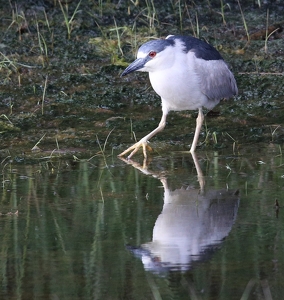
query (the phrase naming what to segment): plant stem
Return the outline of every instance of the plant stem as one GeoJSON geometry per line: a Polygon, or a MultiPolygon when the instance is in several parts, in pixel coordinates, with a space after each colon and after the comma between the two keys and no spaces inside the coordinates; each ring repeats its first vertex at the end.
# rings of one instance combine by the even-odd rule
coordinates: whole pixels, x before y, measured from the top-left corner
{"type": "Polygon", "coordinates": [[[47,74],[45,81],[43,93],[42,102],[41,111],[42,109],[42,116],[44,113],[44,108],[43,110],[44,104],[44,102],[46,93],[46,89],[47,85],[48,76],[47,74]]]}

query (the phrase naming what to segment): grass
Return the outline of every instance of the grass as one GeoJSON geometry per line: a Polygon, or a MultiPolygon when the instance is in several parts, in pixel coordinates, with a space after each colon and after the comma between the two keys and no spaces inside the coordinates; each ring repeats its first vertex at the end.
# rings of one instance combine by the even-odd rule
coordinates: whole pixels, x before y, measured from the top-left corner
{"type": "MultiPolygon", "coordinates": [[[[42,62],[42,66],[45,67],[45,63],[48,62],[48,48],[46,40],[43,35],[40,31],[39,27],[39,23],[36,17],[36,26],[37,30],[38,44],[42,58],[41,60],[42,62]]],[[[49,24],[47,21],[47,25],[50,30],[49,24]]],[[[47,19],[46,13],[45,16],[47,19]]]]}
{"type": "Polygon", "coordinates": [[[74,20],[76,15],[79,11],[79,8],[81,4],[82,0],[79,1],[71,17],[69,17],[69,6],[67,1],[63,7],[63,3],[62,5],[61,0],[58,0],[58,3],[60,7],[64,18],[64,22],[67,30],[67,36],[69,40],[71,37],[71,33],[73,29],[74,25],[74,20]]]}
{"type": "Polygon", "coordinates": [[[48,79],[48,75],[47,74],[45,80],[44,85],[42,98],[41,105],[41,112],[43,116],[44,113],[44,104],[46,93],[47,83],[48,79]]]}
{"type": "Polygon", "coordinates": [[[250,36],[247,24],[245,18],[241,5],[239,0],[237,0],[238,4],[241,14],[242,19],[243,21],[243,25],[245,29],[246,34],[248,43],[250,42],[250,36]]]}
{"type": "Polygon", "coordinates": [[[237,147],[238,149],[238,143],[228,132],[224,133],[233,141],[233,146],[232,147],[233,153],[234,155],[237,147]]]}
{"type": "Polygon", "coordinates": [[[17,74],[18,80],[18,85],[21,86],[21,75],[19,71],[18,65],[20,65],[15,61],[17,60],[13,60],[7,57],[4,53],[0,52],[1,57],[2,55],[2,59],[0,62],[0,72],[2,69],[6,69],[7,71],[5,81],[9,81],[10,77],[10,76],[13,72],[17,74]]]}
{"type": "Polygon", "coordinates": [[[223,26],[224,24],[226,27],[227,23],[225,19],[225,9],[226,5],[230,10],[230,5],[231,4],[227,3],[224,4],[223,0],[220,0],[220,8],[221,12],[220,13],[222,17],[223,26]]]}
{"type": "Polygon", "coordinates": [[[282,125],[274,125],[275,129],[272,128],[272,126],[270,126],[271,136],[271,140],[273,143],[275,135],[277,130],[282,127],[280,126],[282,125]]]}
{"type": "Polygon", "coordinates": [[[145,0],[146,5],[146,9],[147,13],[148,14],[144,15],[148,21],[149,27],[150,30],[154,29],[157,23],[158,26],[159,22],[157,18],[157,14],[154,2],[153,0],[145,0]]]}
{"type": "Polygon", "coordinates": [[[0,114],[0,119],[2,117],[6,119],[12,126],[13,124],[8,117],[4,114],[2,114],[1,116],[0,114]]]}
{"type": "MultiPolygon", "coordinates": [[[[252,42],[247,48],[251,47],[248,54],[244,52],[244,56],[236,55],[235,48],[241,48],[244,42],[240,38],[243,34],[249,38],[247,19],[251,28],[257,27],[259,22],[253,24],[246,14],[248,6],[246,3],[239,1],[229,7],[224,0],[216,1],[187,2],[180,0],[173,0],[162,5],[154,0],[121,2],[117,6],[109,1],[64,1],[54,0],[54,8],[31,11],[20,5],[10,1],[10,7],[2,23],[5,27],[0,50],[0,70],[3,86],[1,90],[5,104],[2,105],[0,114],[4,114],[10,117],[14,125],[16,116],[31,112],[38,118],[38,124],[28,123],[26,119],[18,122],[24,133],[31,128],[60,129],[77,127],[92,128],[91,124],[96,124],[98,118],[104,118],[103,114],[92,113],[97,109],[108,109],[116,114],[127,111],[127,119],[134,119],[131,114],[132,104],[136,101],[148,101],[148,92],[142,95],[138,90],[142,86],[144,91],[150,85],[145,76],[142,81],[137,74],[131,74],[134,84],[130,83],[130,79],[121,80],[118,73],[133,60],[139,46],[150,39],[164,37],[169,34],[190,34],[211,42],[218,39],[218,45],[221,53],[236,72],[241,71],[247,66],[250,72],[255,67],[259,73],[270,70],[267,59],[261,59],[258,46],[256,51],[252,42]],[[73,102],[63,107],[59,93],[65,93],[73,102]],[[80,115],[80,123],[69,119],[77,119],[71,115],[80,115]],[[121,110],[114,108],[116,103],[120,103],[121,110]],[[89,74],[88,78],[83,78],[82,74],[89,74]],[[108,84],[108,90],[101,86],[108,84]],[[260,58],[257,62],[253,55],[260,58]],[[15,91],[15,83],[19,85],[15,91]],[[37,104],[38,111],[34,111],[37,104]],[[73,33],[76,26],[76,35],[73,33]],[[48,104],[46,99],[48,91],[48,104]]],[[[209,136],[211,144],[222,143],[222,137],[211,132],[209,136]]],[[[268,32],[265,38],[265,51],[268,52],[268,42],[272,33],[268,32]]],[[[147,102],[148,107],[160,105],[156,102],[147,102]]],[[[281,63],[273,66],[281,72],[281,63]]],[[[271,40],[269,53],[275,41],[271,40]]],[[[267,26],[268,28],[269,12],[267,12],[267,26]]],[[[273,137],[277,142],[278,134],[273,137]]],[[[80,140],[76,135],[75,141],[80,140]]],[[[264,97],[258,101],[263,101],[264,97]]]]}
{"type": "Polygon", "coordinates": [[[277,26],[276,29],[272,30],[269,34],[268,32],[269,28],[269,8],[267,9],[266,20],[266,28],[265,41],[264,50],[267,55],[268,51],[268,41],[271,36],[276,32],[280,30],[280,27],[277,26]]]}
{"type": "Polygon", "coordinates": [[[41,149],[38,147],[38,146],[46,135],[46,132],[37,142],[32,148],[31,150],[33,151],[37,151],[41,149]]]}
{"type": "Polygon", "coordinates": [[[13,6],[11,2],[11,0],[9,0],[9,2],[11,9],[12,14],[11,18],[11,22],[6,31],[6,34],[12,27],[16,26],[19,38],[19,40],[22,40],[22,32],[26,30],[29,31],[29,29],[28,22],[24,13],[22,10],[20,12],[17,3],[13,6]]]}
{"type": "Polygon", "coordinates": [[[120,52],[123,57],[124,55],[121,45],[122,45],[121,40],[120,34],[119,33],[119,29],[125,29],[125,27],[122,27],[118,28],[115,18],[114,17],[115,30],[117,37],[117,45],[120,52]]]}
{"type": "Polygon", "coordinates": [[[101,144],[99,140],[98,135],[96,135],[97,144],[98,144],[100,151],[95,155],[88,159],[89,162],[93,157],[100,155],[102,156],[105,163],[105,166],[108,167],[107,161],[106,156],[107,158],[106,152],[106,148],[108,140],[111,134],[114,130],[114,127],[108,134],[104,142],[103,147],[101,144]]]}

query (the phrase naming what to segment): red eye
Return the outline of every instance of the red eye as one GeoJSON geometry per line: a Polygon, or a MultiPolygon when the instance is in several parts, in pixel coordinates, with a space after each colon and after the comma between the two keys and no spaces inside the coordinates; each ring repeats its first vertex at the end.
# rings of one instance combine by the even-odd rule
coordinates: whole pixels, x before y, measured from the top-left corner
{"type": "Polygon", "coordinates": [[[150,51],[148,55],[149,57],[154,58],[156,56],[156,52],[154,51],[150,51]]]}

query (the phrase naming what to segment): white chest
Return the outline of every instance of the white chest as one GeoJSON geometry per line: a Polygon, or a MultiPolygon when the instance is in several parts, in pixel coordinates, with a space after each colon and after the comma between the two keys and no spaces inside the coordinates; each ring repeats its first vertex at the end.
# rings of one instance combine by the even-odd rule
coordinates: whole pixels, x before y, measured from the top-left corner
{"type": "Polygon", "coordinates": [[[187,56],[187,59],[182,61],[175,61],[173,65],[169,68],[166,68],[159,71],[149,72],[149,76],[152,86],[158,95],[162,98],[163,104],[167,106],[169,110],[174,110],[178,111],[183,110],[193,110],[203,106],[207,100],[207,97],[201,92],[199,80],[200,80],[196,72],[193,58],[187,56]]]}

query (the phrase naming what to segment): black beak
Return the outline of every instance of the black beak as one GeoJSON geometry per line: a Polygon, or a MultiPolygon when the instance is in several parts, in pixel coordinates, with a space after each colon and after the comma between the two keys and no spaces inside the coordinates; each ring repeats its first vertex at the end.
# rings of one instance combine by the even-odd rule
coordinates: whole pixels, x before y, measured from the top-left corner
{"type": "Polygon", "coordinates": [[[145,58],[139,58],[137,59],[133,62],[125,69],[121,75],[121,77],[126,75],[130,73],[138,70],[143,68],[145,64],[145,58]]]}

